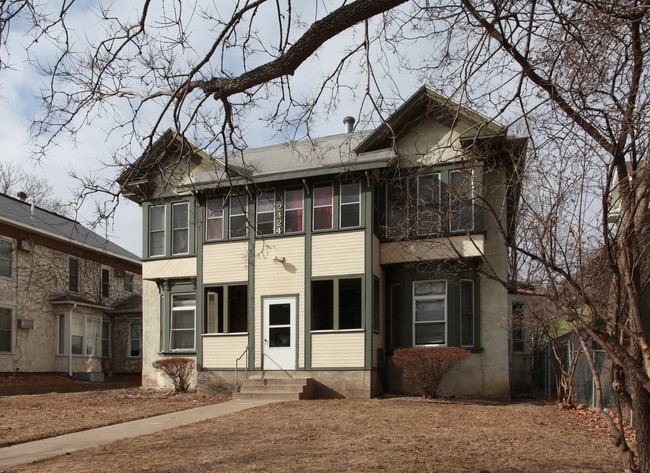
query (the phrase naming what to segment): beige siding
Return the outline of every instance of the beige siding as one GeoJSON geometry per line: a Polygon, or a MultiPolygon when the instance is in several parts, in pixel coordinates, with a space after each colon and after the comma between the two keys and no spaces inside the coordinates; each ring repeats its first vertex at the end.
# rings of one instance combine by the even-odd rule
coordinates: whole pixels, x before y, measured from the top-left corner
{"type": "Polygon", "coordinates": [[[203,284],[226,283],[244,281],[248,281],[248,241],[238,241],[234,242],[211,244],[206,244],[203,248],[203,284]]]}
{"type": "Polygon", "coordinates": [[[364,231],[331,233],[316,235],[312,236],[312,276],[316,277],[323,276],[334,276],[346,274],[359,274],[364,272],[364,260],[365,256],[364,235],[364,231]]]}
{"type": "MultiPolygon", "coordinates": [[[[248,334],[243,335],[204,336],[202,339],[203,355],[203,368],[235,368],[235,361],[244,351],[248,343],[248,334]]],[[[240,367],[245,366],[245,360],[241,360],[240,367]]]]}
{"type": "Polygon", "coordinates": [[[196,257],[191,257],[189,258],[179,258],[149,261],[143,262],[142,269],[143,275],[143,279],[159,279],[173,277],[173,278],[190,277],[196,277],[196,257]]]}
{"type": "Polygon", "coordinates": [[[388,264],[404,262],[412,262],[428,260],[455,259],[459,254],[463,257],[479,257],[484,254],[485,240],[484,235],[473,235],[470,237],[464,235],[447,238],[432,239],[403,242],[393,242],[381,244],[380,251],[380,260],[381,264],[388,264]]]}
{"type": "MultiPolygon", "coordinates": [[[[263,296],[298,295],[297,315],[298,345],[298,367],[304,367],[304,336],[305,318],[304,295],[305,265],[305,240],[303,236],[256,241],[255,253],[256,257],[255,264],[255,334],[262,334],[262,307],[261,302],[263,296]],[[272,256],[285,257],[285,263],[272,260],[272,256]]],[[[255,350],[255,367],[261,367],[261,346],[255,350]]]]}
{"type": "Polygon", "coordinates": [[[312,368],[337,368],[344,367],[355,368],[364,366],[364,343],[365,333],[361,331],[359,332],[319,333],[311,333],[311,362],[312,368]]]}

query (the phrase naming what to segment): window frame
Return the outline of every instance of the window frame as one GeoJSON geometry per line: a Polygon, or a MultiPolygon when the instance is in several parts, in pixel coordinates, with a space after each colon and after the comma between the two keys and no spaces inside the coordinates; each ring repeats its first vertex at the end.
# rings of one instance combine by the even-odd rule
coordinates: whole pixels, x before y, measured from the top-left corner
{"type": "Polygon", "coordinates": [[[475,227],[474,202],[474,171],[471,169],[459,169],[448,170],[448,199],[449,213],[447,218],[448,220],[448,226],[450,233],[469,232],[473,231],[475,227]],[[451,185],[451,176],[454,174],[470,174],[466,177],[469,179],[470,188],[469,201],[469,205],[471,209],[471,223],[467,228],[463,228],[462,222],[460,220],[458,228],[452,228],[453,220],[452,208],[455,202],[451,202],[454,195],[454,191],[451,185]]]}
{"type": "Polygon", "coordinates": [[[189,201],[184,201],[180,202],[173,202],[171,205],[171,256],[182,255],[186,255],[190,253],[190,210],[189,201]],[[187,225],[183,227],[175,227],[174,218],[176,213],[176,209],[180,208],[185,207],[187,225]],[[186,251],[177,251],[175,247],[176,243],[176,234],[184,231],[186,238],[186,251]]]}
{"type": "Polygon", "coordinates": [[[110,298],[111,289],[110,286],[111,282],[110,281],[111,277],[110,276],[110,268],[106,267],[101,267],[100,272],[100,282],[101,298],[110,298]]]}
{"type": "MultiPolygon", "coordinates": [[[[16,314],[15,307],[7,305],[0,305],[0,309],[7,310],[9,315],[9,330],[8,328],[9,336],[9,350],[5,351],[0,349],[0,354],[15,354],[16,330],[16,314]]],[[[5,331],[8,329],[0,329],[5,331]]]]}
{"type": "Polygon", "coordinates": [[[126,292],[133,294],[134,290],[134,275],[131,273],[125,273],[123,281],[123,291],[126,292]],[[126,282],[129,281],[131,282],[126,282]]]}
{"type": "Polygon", "coordinates": [[[286,186],[284,192],[284,207],[283,226],[283,230],[284,234],[298,234],[304,232],[304,222],[305,218],[304,209],[304,189],[302,185],[286,186]],[[299,212],[300,216],[300,229],[293,231],[287,231],[287,214],[290,212],[299,212]],[[301,196],[300,203],[300,207],[289,208],[289,201],[287,197],[287,192],[292,190],[296,190],[300,188],[301,196]]]}
{"type": "Polygon", "coordinates": [[[357,179],[347,181],[343,181],[339,183],[339,228],[342,229],[353,228],[357,228],[361,227],[362,222],[361,217],[361,196],[362,192],[361,185],[361,181],[357,179]],[[357,217],[357,225],[349,225],[343,226],[342,222],[343,218],[344,210],[344,206],[352,206],[354,205],[358,206],[357,217]],[[358,200],[353,202],[349,202],[343,203],[343,186],[351,184],[356,184],[358,190],[357,195],[358,200]]]}
{"type": "Polygon", "coordinates": [[[204,313],[204,326],[202,335],[244,335],[249,333],[249,310],[248,303],[249,287],[249,283],[234,283],[232,284],[212,286],[205,287],[204,294],[204,302],[205,306],[204,313]],[[238,288],[241,287],[246,287],[246,312],[244,316],[246,327],[246,331],[231,331],[232,322],[231,311],[232,307],[230,293],[231,288],[238,288]],[[216,294],[216,305],[218,309],[218,313],[213,321],[209,320],[212,315],[208,310],[209,305],[208,300],[210,294],[216,294]],[[209,332],[209,328],[213,323],[216,329],[209,332]],[[221,319],[222,330],[219,330],[219,319],[221,319]]]}
{"type": "Polygon", "coordinates": [[[267,236],[274,235],[276,231],[275,207],[276,197],[275,189],[264,191],[258,192],[256,198],[256,213],[255,226],[256,236],[267,236]],[[260,214],[265,215],[271,214],[272,216],[271,222],[272,226],[272,229],[270,233],[261,233],[259,230],[260,218],[260,214]],[[268,211],[260,212],[260,196],[272,194],[272,198],[267,200],[272,203],[272,210],[268,211]]]}
{"type": "Polygon", "coordinates": [[[412,347],[427,346],[448,346],[449,339],[448,328],[448,293],[449,295],[448,281],[436,279],[434,280],[420,280],[412,281],[412,347]],[[416,321],[416,303],[419,301],[430,301],[433,300],[444,300],[444,319],[441,321],[416,321]],[[427,324],[444,324],[444,343],[422,344],[417,344],[416,329],[416,325],[424,325],[427,324]],[[415,293],[416,284],[422,284],[424,283],[444,283],[445,287],[445,292],[444,296],[436,295],[416,296],[415,293]]]}
{"type": "Polygon", "coordinates": [[[168,349],[172,352],[196,352],[196,330],[197,326],[196,319],[197,314],[196,305],[196,292],[180,292],[170,294],[169,328],[168,349]],[[191,310],[193,311],[193,326],[191,330],[193,334],[192,339],[192,348],[173,348],[173,336],[175,331],[189,331],[190,329],[173,329],[174,313],[176,311],[191,310]],[[174,308],[174,297],[183,296],[185,295],[194,295],[194,306],[182,306],[178,308],[174,308]]]}
{"type": "Polygon", "coordinates": [[[357,275],[345,275],[338,277],[320,277],[311,279],[310,285],[312,294],[311,301],[310,315],[311,333],[343,332],[364,330],[364,308],[368,302],[364,297],[364,277],[357,275]],[[359,326],[350,328],[341,328],[341,302],[340,281],[351,281],[353,280],[358,281],[359,287],[359,326]],[[332,287],[331,316],[332,328],[327,328],[313,329],[315,296],[314,283],[322,283],[325,282],[332,282],[332,287]]]}
{"type": "Polygon", "coordinates": [[[397,177],[388,181],[386,188],[385,199],[386,208],[385,229],[384,234],[386,238],[394,239],[404,238],[408,236],[410,229],[409,220],[409,216],[412,211],[409,204],[411,191],[409,187],[409,178],[404,177],[397,177]],[[389,214],[392,215],[391,209],[399,210],[403,210],[404,214],[403,219],[403,225],[391,225],[389,214]],[[401,194],[399,200],[403,207],[394,208],[395,202],[391,202],[392,193],[390,189],[398,189],[403,190],[403,197],[401,194]],[[394,185],[399,182],[399,186],[394,185]]]}
{"type": "MultiPolygon", "coordinates": [[[[3,261],[9,261],[9,275],[0,274],[0,279],[4,279],[11,280],[15,279],[16,267],[16,245],[14,240],[9,238],[0,237],[0,243],[9,244],[9,258],[4,258],[3,261]]],[[[0,257],[2,256],[2,252],[0,250],[0,257]]]]}
{"type": "Polygon", "coordinates": [[[112,341],[111,332],[111,321],[107,318],[102,318],[100,324],[100,346],[101,352],[100,356],[104,358],[110,358],[112,353],[111,346],[111,339],[112,341]],[[104,327],[107,327],[107,338],[104,338],[104,327]],[[107,349],[105,353],[104,349],[104,344],[106,343],[107,349]]]}
{"type": "Polygon", "coordinates": [[[79,292],[79,259],[75,257],[69,256],[68,259],[68,289],[70,292],[77,293],[79,292]],[[72,285],[73,279],[72,269],[71,265],[74,260],[75,266],[75,273],[74,275],[75,285],[73,290],[73,283],[72,285]]]}
{"type": "Polygon", "coordinates": [[[228,204],[229,215],[228,216],[228,234],[230,239],[243,239],[248,237],[249,228],[248,215],[248,194],[244,193],[232,194],[228,199],[229,203],[228,204]],[[233,236],[233,227],[234,229],[233,220],[234,217],[240,217],[243,216],[245,220],[244,235],[237,235],[233,236]],[[242,198],[246,200],[242,206],[243,213],[239,213],[235,214],[233,211],[233,202],[238,201],[241,203],[242,198]]]}
{"type": "Polygon", "coordinates": [[[441,171],[436,171],[417,176],[416,183],[416,234],[419,236],[425,236],[434,235],[442,233],[444,226],[443,227],[442,204],[442,186],[441,171]],[[428,177],[437,178],[438,185],[437,188],[437,199],[434,195],[434,200],[432,201],[425,200],[421,198],[422,193],[420,189],[421,185],[420,180],[428,177]],[[427,207],[431,207],[432,219],[437,219],[437,229],[433,228],[427,229],[422,229],[422,222],[421,211],[427,207]]]}
{"type": "Polygon", "coordinates": [[[135,359],[138,358],[142,358],[142,325],[142,321],[138,320],[129,320],[127,325],[128,327],[128,337],[127,354],[127,358],[131,358],[135,359]],[[132,337],[132,333],[131,328],[134,325],[139,327],[139,331],[137,340],[132,337]],[[138,341],[138,355],[133,355],[133,341],[138,341]]]}
{"type": "Polygon", "coordinates": [[[166,255],[167,241],[166,222],[167,206],[164,204],[158,204],[149,206],[148,211],[148,225],[147,229],[148,233],[148,257],[163,257],[166,255]],[[152,211],[162,208],[162,229],[152,230],[152,211]],[[161,232],[163,236],[162,247],[162,252],[158,253],[152,253],[152,237],[156,234],[160,234],[161,232]]]}
{"type": "Polygon", "coordinates": [[[459,292],[459,313],[460,341],[459,346],[466,348],[471,348],[476,346],[476,304],[475,281],[471,279],[461,279],[458,284],[459,292]],[[463,284],[467,283],[471,283],[471,288],[470,292],[471,296],[471,334],[472,340],[470,344],[464,343],[463,336],[464,330],[464,326],[463,322],[466,314],[463,310],[463,284]]]}
{"type": "Polygon", "coordinates": [[[334,217],[333,213],[334,209],[334,186],[332,181],[327,181],[313,184],[312,193],[312,231],[316,232],[332,230],[333,229],[334,217]],[[316,228],[316,209],[326,209],[329,208],[330,210],[329,227],[316,228]],[[315,195],[317,186],[319,188],[329,188],[330,193],[329,200],[329,205],[317,205],[315,195]]]}
{"type": "Polygon", "coordinates": [[[205,226],[205,242],[215,241],[219,241],[224,240],[225,209],[223,196],[214,196],[206,199],[205,212],[206,225],[205,226]],[[210,238],[209,231],[209,221],[221,220],[221,231],[220,236],[210,238]],[[211,216],[209,212],[210,212],[210,208],[209,201],[217,201],[217,207],[220,207],[220,216],[211,216]]]}

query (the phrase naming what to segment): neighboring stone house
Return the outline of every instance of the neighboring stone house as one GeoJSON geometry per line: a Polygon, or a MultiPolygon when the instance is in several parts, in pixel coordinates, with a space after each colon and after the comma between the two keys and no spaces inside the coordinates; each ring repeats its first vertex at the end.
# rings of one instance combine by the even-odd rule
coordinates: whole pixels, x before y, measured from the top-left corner
{"type": "Polygon", "coordinates": [[[417,346],[463,346],[473,353],[443,385],[447,394],[503,397],[510,394],[509,327],[510,301],[504,285],[478,274],[477,269],[488,271],[503,281],[508,281],[508,254],[502,238],[513,238],[518,187],[512,177],[521,167],[527,139],[509,135],[502,127],[424,87],[375,130],[352,133],[353,118],[346,119],[350,129],[344,134],[252,149],[217,159],[168,130],[119,180],[125,196],[142,205],[144,222],[143,303],[144,342],[143,385],[162,386],[167,381],[150,366],[153,360],[173,355],[196,359],[195,384],[204,391],[233,390],[236,362],[248,366],[250,376],[311,377],[316,396],[370,397],[382,391],[409,390],[391,360],[394,348],[417,346]]]}
{"type": "Polygon", "coordinates": [[[0,373],[31,372],[51,372],[86,373],[85,377],[101,378],[101,373],[112,372],[135,373],[141,372],[142,341],[141,336],[141,264],[138,257],[70,219],[40,208],[25,201],[0,194],[0,373]]]}

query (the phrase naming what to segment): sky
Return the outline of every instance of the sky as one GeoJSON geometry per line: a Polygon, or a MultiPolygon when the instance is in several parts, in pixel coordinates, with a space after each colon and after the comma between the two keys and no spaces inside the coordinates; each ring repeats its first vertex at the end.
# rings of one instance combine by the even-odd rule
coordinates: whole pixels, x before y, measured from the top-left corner
{"type": "MultiPolygon", "coordinates": [[[[21,24],[12,24],[8,61],[12,67],[0,72],[0,114],[3,124],[0,128],[1,160],[20,164],[24,171],[47,178],[58,198],[71,201],[79,183],[71,177],[72,172],[79,176],[97,175],[114,180],[116,171],[106,167],[103,163],[111,162],[111,151],[117,147],[116,135],[107,137],[106,131],[113,127],[116,121],[123,119],[124,108],[118,108],[115,116],[109,113],[78,129],[74,140],[61,140],[57,146],[49,149],[46,156],[38,162],[32,158],[29,129],[32,118],[41,106],[37,96],[45,81],[28,63],[24,47],[28,38],[22,35],[21,24]]],[[[293,92],[297,95],[312,92],[320,83],[320,77],[329,73],[339,60],[342,48],[359,41],[363,30],[358,27],[354,31],[344,34],[332,40],[319,50],[317,56],[300,67],[292,79],[293,92]]],[[[122,198],[113,219],[106,228],[96,228],[97,232],[137,255],[142,255],[142,214],[139,205],[122,198]]],[[[342,120],[346,115],[358,116],[360,106],[359,86],[363,92],[363,76],[358,76],[358,69],[352,67],[346,73],[350,82],[357,82],[356,97],[351,90],[341,89],[342,99],[340,105],[333,110],[327,110],[327,101],[318,109],[319,117],[312,131],[312,136],[322,136],[344,132],[342,120]]],[[[72,34],[79,38],[96,37],[101,33],[101,23],[88,5],[95,5],[91,2],[77,4],[68,21],[72,34]]],[[[246,122],[246,138],[249,146],[262,146],[275,143],[283,138],[269,129],[263,118],[263,109],[251,113],[246,122]]],[[[416,76],[394,67],[391,71],[380,71],[386,75],[378,81],[387,83],[386,89],[396,90],[404,98],[415,92],[421,84],[416,76]]],[[[215,33],[205,24],[192,18],[188,31],[189,39],[199,44],[215,33]]],[[[88,201],[79,209],[76,219],[85,225],[96,220],[95,203],[88,201]]],[[[52,46],[42,42],[30,48],[29,56],[31,60],[45,58],[52,52],[52,46]]],[[[127,0],[114,2],[115,15],[127,17],[135,12],[133,3],[127,0]]],[[[263,17],[258,25],[271,36],[277,34],[276,20],[271,14],[267,20],[263,17]]],[[[149,16],[153,24],[160,11],[153,10],[149,16]]],[[[237,58],[233,58],[232,68],[237,68],[237,58]]],[[[304,11],[307,19],[314,12],[304,11]]],[[[273,106],[274,100],[272,96],[267,106],[273,106]]],[[[151,120],[154,116],[144,114],[145,118],[151,120]]],[[[301,7],[313,4],[304,2],[301,7]]],[[[175,3],[167,2],[166,7],[175,3]]],[[[96,200],[101,203],[101,196],[96,200]]]]}

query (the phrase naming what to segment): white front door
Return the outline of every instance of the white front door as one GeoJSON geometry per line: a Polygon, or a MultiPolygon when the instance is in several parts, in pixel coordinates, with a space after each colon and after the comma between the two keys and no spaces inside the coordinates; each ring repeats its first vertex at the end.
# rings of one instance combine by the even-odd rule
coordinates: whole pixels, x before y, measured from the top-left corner
{"type": "Polygon", "coordinates": [[[263,306],[263,370],[294,370],[296,366],[296,297],[282,297],[280,298],[264,299],[263,306]]]}

